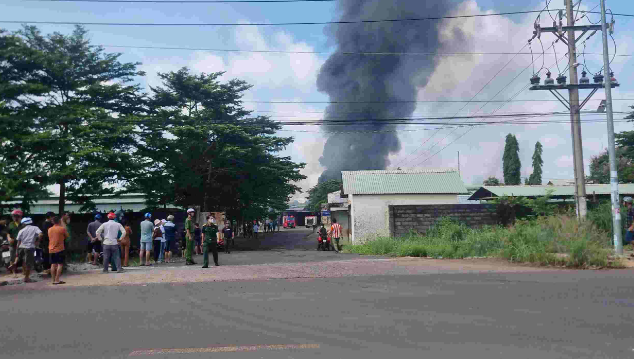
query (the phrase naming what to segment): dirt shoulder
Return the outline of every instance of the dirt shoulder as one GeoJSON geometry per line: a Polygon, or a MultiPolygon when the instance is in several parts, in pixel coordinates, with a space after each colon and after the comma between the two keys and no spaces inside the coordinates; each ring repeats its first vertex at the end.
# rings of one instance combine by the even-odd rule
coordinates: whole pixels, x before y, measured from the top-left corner
{"type": "MultiPolygon", "coordinates": [[[[199,266],[185,267],[145,267],[127,268],[125,272],[102,274],[100,270],[75,271],[63,274],[64,285],[53,286],[49,277],[41,278],[38,282],[26,284],[16,284],[11,287],[35,288],[51,288],[60,289],[64,287],[91,286],[110,286],[143,285],[150,283],[185,283],[227,281],[261,280],[272,279],[327,278],[381,275],[423,275],[449,273],[531,272],[553,271],[553,268],[533,267],[513,264],[505,261],[490,259],[456,260],[448,260],[413,258],[359,259],[301,263],[283,263],[248,265],[228,265],[204,269],[199,266]]],[[[0,280],[7,280],[4,275],[0,280]]]]}

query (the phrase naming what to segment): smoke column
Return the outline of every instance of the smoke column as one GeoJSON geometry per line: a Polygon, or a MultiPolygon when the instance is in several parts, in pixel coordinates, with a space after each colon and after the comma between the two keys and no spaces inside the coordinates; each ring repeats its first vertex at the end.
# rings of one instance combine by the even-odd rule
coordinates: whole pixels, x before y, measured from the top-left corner
{"type": "MultiPolygon", "coordinates": [[[[333,25],[326,28],[325,33],[338,48],[321,67],[317,80],[318,91],[327,93],[331,101],[354,102],[358,103],[335,103],[328,105],[324,119],[349,120],[352,124],[344,126],[323,124],[324,131],[361,131],[357,133],[332,134],[328,137],[320,162],[326,169],[319,178],[319,182],[341,178],[340,170],[367,170],[384,169],[389,165],[388,155],[399,151],[401,146],[396,132],[384,132],[394,130],[395,126],[381,123],[368,125],[355,124],[355,120],[368,119],[405,118],[411,116],[416,107],[415,101],[418,89],[426,85],[439,60],[433,56],[353,55],[343,54],[347,52],[434,52],[440,50],[439,31],[440,22],[433,20],[333,25]],[[384,131],[376,134],[370,131],[384,131]]],[[[339,0],[338,5],[342,20],[390,19],[441,16],[447,14],[450,7],[448,0],[339,0]]]]}

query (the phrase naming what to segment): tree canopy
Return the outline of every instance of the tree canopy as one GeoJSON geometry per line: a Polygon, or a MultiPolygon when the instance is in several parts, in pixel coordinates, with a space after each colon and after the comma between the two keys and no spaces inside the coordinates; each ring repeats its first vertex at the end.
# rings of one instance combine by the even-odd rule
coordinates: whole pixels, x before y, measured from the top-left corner
{"type": "Polygon", "coordinates": [[[517,185],[521,184],[521,162],[519,156],[519,145],[516,137],[512,134],[507,134],[506,139],[505,146],[503,156],[503,165],[504,183],[507,185],[517,185]]]}
{"type": "Polygon", "coordinates": [[[194,74],[186,67],[175,72],[159,73],[163,85],[151,89],[153,93],[150,102],[151,113],[141,125],[143,142],[139,147],[139,156],[145,160],[140,166],[136,186],[146,195],[151,206],[173,204],[183,207],[197,204],[204,210],[225,211],[229,217],[240,220],[247,220],[270,216],[271,211],[282,211],[290,196],[300,189],[294,184],[305,177],[298,172],[305,165],[293,163],[289,157],[281,157],[276,154],[293,142],[293,137],[279,137],[274,134],[282,126],[264,116],[249,117],[250,113],[242,107],[240,99],[244,91],[251,87],[243,81],[236,80],[220,83],[222,72],[194,74]]]}
{"type": "Polygon", "coordinates": [[[488,178],[483,182],[484,187],[485,186],[498,186],[500,185],[500,181],[496,177],[492,176],[488,178]]]}
{"type": "Polygon", "coordinates": [[[59,213],[63,212],[66,198],[89,205],[92,197],[115,192],[115,187],[105,185],[124,184],[133,171],[134,129],[134,115],[141,111],[143,103],[139,85],[130,84],[135,76],[143,76],[143,72],[136,70],[138,63],[121,63],[118,59],[120,54],[105,53],[103,48],[90,45],[86,30],[78,25],[70,35],[58,33],[43,35],[35,26],[27,26],[4,39],[14,41],[13,46],[22,56],[6,58],[6,65],[16,77],[10,82],[14,85],[31,84],[30,89],[17,85],[19,94],[6,103],[13,117],[21,122],[20,136],[13,135],[14,141],[10,141],[14,158],[7,165],[12,173],[32,173],[37,175],[33,179],[41,186],[56,184],[60,186],[59,213]],[[20,162],[24,171],[14,171],[20,162]]]}
{"type": "Polygon", "coordinates": [[[330,193],[341,190],[342,182],[337,180],[327,180],[311,188],[308,192],[308,200],[305,208],[310,211],[315,212],[321,211],[321,205],[327,202],[327,197],[328,193],[330,193]]]}

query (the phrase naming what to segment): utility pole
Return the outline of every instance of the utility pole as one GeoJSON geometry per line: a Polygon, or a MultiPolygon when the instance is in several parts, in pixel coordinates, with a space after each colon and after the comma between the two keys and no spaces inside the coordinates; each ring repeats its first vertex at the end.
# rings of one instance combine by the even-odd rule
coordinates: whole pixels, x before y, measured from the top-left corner
{"type": "MultiPolygon", "coordinates": [[[[578,88],[569,88],[569,98],[571,117],[571,123],[573,142],[573,156],[575,176],[576,196],[578,219],[585,220],[587,212],[585,178],[584,172],[582,142],[580,118],[579,96],[579,92],[578,88]]],[[[578,77],[576,65],[577,61],[576,50],[575,29],[568,29],[568,50],[570,84],[578,84],[578,77]]],[[[569,27],[574,26],[573,0],[565,0],[567,23],[569,27]]]]}
{"type": "MultiPolygon", "coordinates": [[[[577,73],[577,67],[576,44],[587,32],[592,31],[586,40],[602,29],[602,25],[591,25],[575,26],[572,0],[564,0],[566,10],[567,26],[563,26],[563,11],[558,11],[559,23],[553,22],[553,27],[542,28],[536,23],[531,42],[535,37],[539,37],[543,31],[552,33],[561,41],[568,46],[569,71],[570,83],[566,85],[566,76],[559,74],[556,85],[550,77],[552,75],[548,72],[544,85],[540,85],[540,78],[537,73],[532,76],[530,90],[549,90],[570,112],[573,153],[573,159],[575,178],[575,199],[577,216],[579,220],[585,220],[587,212],[587,206],[583,157],[580,117],[580,112],[583,107],[599,88],[603,88],[603,76],[598,74],[594,77],[594,81],[592,85],[584,72],[580,83],[577,73]],[[591,93],[580,103],[579,89],[591,89],[591,93]],[[567,100],[558,90],[568,90],[569,95],[567,100]],[[578,31],[583,32],[578,38],[574,33],[578,31]]],[[[619,84],[608,84],[609,87],[615,87],[619,84]]]]}
{"type": "Polygon", "coordinates": [[[604,67],[606,76],[605,77],[606,110],[607,114],[608,148],[610,172],[611,196],[613,223],[614,243],[615,253],[619,255],[623,254],[622,236],[621,229],[620,202],[618,187],[618,177],[615,153],[615,140],[613,120],[613,113],[611,92],[612,78],[609,66],[610,65],[608,49],[608,28],[606,23],[605,0],[600,0],[601,12],[601,23],[602,29],[603,51],[604,67]]]}
{"type": "Polygon", "coordinates": [[[459,178],[460,176],[460,155],[459,151],[457,151],[458,157],[458,166],[459,178]]]}

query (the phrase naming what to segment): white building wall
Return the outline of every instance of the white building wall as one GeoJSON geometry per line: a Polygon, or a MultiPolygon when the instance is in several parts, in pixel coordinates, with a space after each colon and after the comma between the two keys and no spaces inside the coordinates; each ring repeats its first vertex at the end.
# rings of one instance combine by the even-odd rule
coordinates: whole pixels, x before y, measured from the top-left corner
{"type": "Polygon", "coordinates": [[[356,244],[382,236],[389,236],[389,205],[417,205],[440,204],[458,204],[458,198],[456,194],[393,194],[371,195],[360,195],[350,195],[350,199],[352,203],[351,213],[352,219],[352,242],[356,244]]]}

